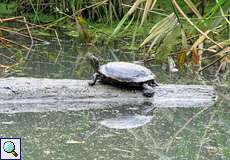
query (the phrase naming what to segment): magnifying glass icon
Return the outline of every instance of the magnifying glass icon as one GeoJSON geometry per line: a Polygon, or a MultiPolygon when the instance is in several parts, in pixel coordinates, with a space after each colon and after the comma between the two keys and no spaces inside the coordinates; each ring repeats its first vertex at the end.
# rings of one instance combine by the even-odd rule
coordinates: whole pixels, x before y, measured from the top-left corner
{"type": "Polygon", "coordinates": [[[16,158],[18,155],[15,150],[15,146],[13,142],[11,141],[6,141],[3,146],[3,148],[5,152],[13,154],[16,158]]]}

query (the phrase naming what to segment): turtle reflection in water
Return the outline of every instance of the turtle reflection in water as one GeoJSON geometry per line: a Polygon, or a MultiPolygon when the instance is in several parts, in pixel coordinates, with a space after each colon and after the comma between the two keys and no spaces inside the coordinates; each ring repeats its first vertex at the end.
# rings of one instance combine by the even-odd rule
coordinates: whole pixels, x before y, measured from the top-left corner
{"type": "Polygon", "coordinates": [[[137,115],[130,115],[126,116],[121,116],[114,118],[105,119],[99,122],[102,126],[104,126],[108,128],[119,129],[128,129],[137,128],[143,126],[148,123],[153,119],[153,116],[137,115]]]}
{"type": "Polygon", "coordinates": [[[111,84],[117,86],[127,86],[132,87],[139,88],[143,89],[143,95],[147,97],[152,97],[154,93],[154,87],[159,85],[155,82],[155,76],[150,70],[143,66],[131,63],[125,62],[111,62],[101,66],[100,67],[98,58],[91,54],[88,57],[92,66],[95,70],[96,72],[93,76],[93,81],[88,84],[91,85],[95,85],[95,84],[98,80],[102,82],[103,83],[111,84]]]}

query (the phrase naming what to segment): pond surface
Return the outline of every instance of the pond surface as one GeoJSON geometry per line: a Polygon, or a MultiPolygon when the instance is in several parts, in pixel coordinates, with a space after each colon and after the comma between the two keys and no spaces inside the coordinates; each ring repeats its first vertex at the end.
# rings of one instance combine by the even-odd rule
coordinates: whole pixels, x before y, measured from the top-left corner
{"type": "MultiPolygon", "coordinates": [[[[215,84],[219,97],[215,104],[211,106],[188,108],[158,108],[151,110],[146,110],[149,104],[114,107],[112,106],[108,109],[94,109],[75,111],[66,110],[62,111],[37,112],[17,113],[12,114],[8,113],[0,113],[0,137],[18,137],[22,138],[24,159],[33,159],[38,160],[45,159],[49,160],[66,159],[99,160],[117,160],[124,159],[147,160],[158,159],[165,160],[169,159],[182,160],[207,160],[225,160],[230,159],[230,118],[229,83],[228,81],[219,88],[220,84],[215,84]],[[123,126],[119,128],[119,123],[123,126]]],[[[22,76],[46,78],[55,78],[90,79],[93,72],[92,68],[88,64],[85,58],[85,53],[96,51],[91,47],[84,47],[75,40],[62,41],[63,49],[60,53],[58,47],[54,45],[38,45],[34,47],[34,51],[30,53],[30,59],[24,64],[19,66],[15,71],[11,72],[8,76],[22,76]]],[[[211,70],[208,74],[202,76],[203,80],[195,80],[190,73],[182,75],[178,74],[169,74],[158,66],[153,66],[149,67],[154,71],[157,76],[157,80],[162,83],[181,84],[210,84],[214,85],[214,77],[211,70]]],[[[133,61],[141,59],[133,50],[125,49],[126,44],[114,44],[110,47],[101,45],[97,48],[101,53],[98,57],[107,61],[123,60],[126,61],[133,61]]],[[[6,62],[6,59],[1,59],[1,62],[6,62]]]]}

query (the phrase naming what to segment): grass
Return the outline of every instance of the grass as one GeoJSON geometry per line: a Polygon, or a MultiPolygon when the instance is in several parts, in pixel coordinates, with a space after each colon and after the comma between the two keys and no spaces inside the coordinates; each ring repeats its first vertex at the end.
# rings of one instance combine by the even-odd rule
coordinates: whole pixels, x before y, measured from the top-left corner
{"type": "MultiPolygon", "coordinates": [[[[66,1],[52,0],[48,2],[44,0],[16,1],[9,0],[0,4],[2,11],[9,15],[16,14],[21,15],[25,15],[27,19],[36,23],[46,23],[48,28],[57,28],[68,29],[65,33],[74,38],[80,38],[82,42],[93,42],[95,44],[102,40],[104,44],[110,44],[112,41],[121,39],[125,44],[124,48],[131,48],[135,50],[141,50],[142,54],[137,56],[144,60],[153,59],[153,63],[167,63],[169,56],[171,63],[175,63],[178,70],[187,66],[199,65],[193,72],[201,72],[213,64],[218,63],[223,66],[223,61],[229,63],[228,52],[224,53],[221,51],[226,50],[228,44],[224,46],[219,44],[228,39],[229,26],[228,19],[226,12],[230,2],[225,0],[220,0],[215,2],[209,1],[201,1],[203,4],[198,1],[192,1],[188,0],[184,1],[166,0],[167,1],[147,0],[137,0],[133,3],[124,0],[118,1],[110,0],[112,1],[104,0],[98,1],[82,0],[78,1],[74,0],[66,1]],[[217,45],[218,47],[210,52],[209,48],[217,45]],[[122,39],[130,39],[131,43],[128,41],[122,39]],[[174,15],[171,19],[169,15],[174,15]]],[[[38,33],[43,34],[40,30],[38,33]]],[[[216,68],[216,72],[220,72],[216,68]]]]}

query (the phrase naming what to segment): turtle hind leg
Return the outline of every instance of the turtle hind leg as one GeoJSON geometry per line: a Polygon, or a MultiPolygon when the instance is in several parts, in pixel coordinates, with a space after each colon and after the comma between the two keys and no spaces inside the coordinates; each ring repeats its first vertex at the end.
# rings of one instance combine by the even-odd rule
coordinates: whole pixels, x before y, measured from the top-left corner
{"type": "Polygon", "coordinates": [[[147,97],[153,97],[153,96],[155,92],[152,86],[151,86],[147,83],[145,83],[142,85],[143,89],[143,95],[147,97]]]}
{"type": "Polygon", "coordinates": [[[98,73],[94,73],[93,76],[93,80],[87,83],[91,86],[92,86],[96,84],[97,80],[99,80],[100,75],[98,73]]]}
{"type": "Polygon", "coordinates": [[[148,83],[151,87],[154,87],[159,86],[157,82],[154,80],[153,80],[148,83]]]}

